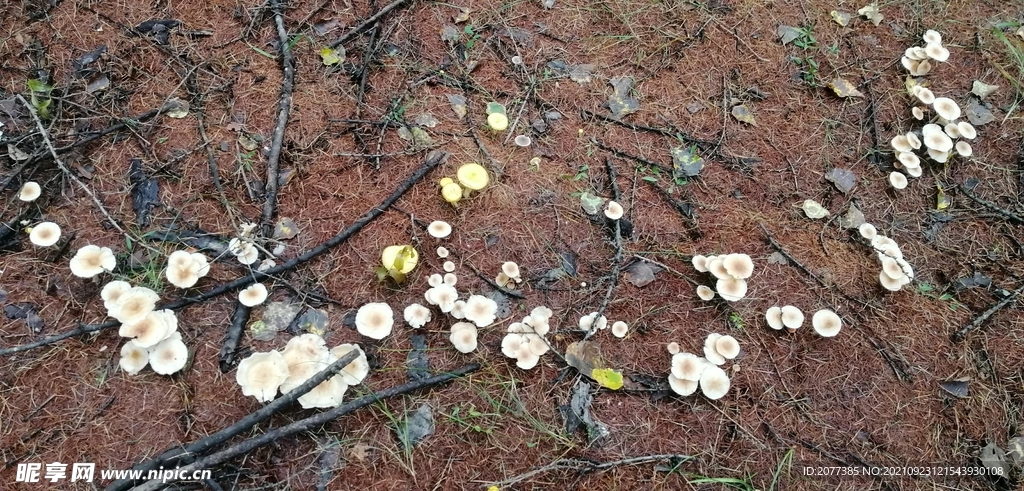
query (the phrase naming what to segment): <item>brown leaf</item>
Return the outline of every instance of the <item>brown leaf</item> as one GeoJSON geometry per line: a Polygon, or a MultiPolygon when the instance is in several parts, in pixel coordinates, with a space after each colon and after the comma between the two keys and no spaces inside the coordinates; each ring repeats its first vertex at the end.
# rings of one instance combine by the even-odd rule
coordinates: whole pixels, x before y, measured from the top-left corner
{"type": "Polygon", "coordinates": [[[731,111],[732,116],[739,121],[752,125],[756,125],[756,121],[751,111],[746,105],[741,104],[733,107],[731,111]]]}
{"type": "Polygon", "coordinates": [[[863,94],[850,82],[840,77],[836,77],[828,86],[836,93],[836,95],[842,98],[855,97],[863,97],[863,94]]]}

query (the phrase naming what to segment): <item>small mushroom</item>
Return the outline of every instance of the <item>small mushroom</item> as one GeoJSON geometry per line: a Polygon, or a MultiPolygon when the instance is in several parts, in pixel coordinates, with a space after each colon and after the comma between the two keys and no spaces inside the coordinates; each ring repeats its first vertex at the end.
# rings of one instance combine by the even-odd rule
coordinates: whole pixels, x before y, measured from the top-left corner
{"type": "Polygon", "coordinates": [[[436,251],[437,254],[439,258],[444,259],[448,257],[450,253],[448,249],[444,247],[438,247],[436,251]]]}
{"type": "Polygon", "coordinates": [[[702,372],[708,365],[705,360],[691,353],[678,353],[673,355],[671,365],[671,374],[679,379],[695,381],[699,380],[702,372]]]}
{"type": "Polygon", "coordinates": [[[953,122],[949,122],[943,128],[945,133],[952,139],[956,139],[961,137],[958,125],[953,122]]]}
{"type": "Polygon", "coordinates": [[[486,169],[481,165],[477,163],[468,163],[461,166],[457,172],[457,178],[460,184],[464,187],[471,190],[478,191],[487,186],[489,182],[489,176],[486,169]]]}
{"type": "Polygon", "coordinates": [[[618,338],[624,338],[628,332],[628,324],[623,321],[617,321],[612,324],[611,329],[613,335],[618,338]]]}
{"type": "Polygon", "coordinates": [[[730,379],[724,370],[717,366],[708,365],[701,374],[699,382],[701,390],[708,399],[715,400],[722,398],[726,395],[730,387],[730,379]]]}
{"type": "Polygon", "coordinates": [[[953,121],[961,116],[961,110],[957,103],[950,98],[942,97],[937,97],[933,104],[933,108],[940,117],[948,121],[953,121]]]}
{"type": "Polygon", "coordinates": [[[522,147],[526,147],[531,146],[532,140],[529,136],[525,135],[517,135],[514,139],[514,143],[518,146],[522,147]]]}
{"type": "Polygon", "coordinates": [[[509,122],[508,117],[504,114],[499,112],[495,112],[488,115],[487,119],[487,123],[490,128],[494,131],[503,131],[508,128],[509,122]]]}
{"type": "Polygon", "coordinates": [[[669,354],[674,355],[680,353],[680,347],[678,343],[674,341],[667,344],[666,348],[669,353],[669,354]]]}
{"type": "Polygon", "coordinates": [[[908,140],[905,134],[899,134],[892,138],[890,143],[893,149],[898,152],[912,152],[913,149],[908,140]]]}
{"type": "Polygon", "coordinates": [[[917,166],[918,167],[909,167],[905,168],[907,175],[917,178],[917,177],[921,177],[923,171],[921,167],[917,166]]]}
{"type": "Polygon", "coordinates": [[[344,394],[348,391],[348,386],[341,377],[336,375],[322,382],[312,389],[301,396],[297,399],[301,407],[306,409],[321,408],[330,408],[338,406],[343,402],[344,394]]]}
{"type": "Polygon", "coordinates": [[[136,375],[149,363],[149,352],[146,348],[141,346],[134,340],[129,340],[121,347],[120,354],[119,365],[122,370],[131,375],[136,375]]]}
{"type": "Polygon", "coordinates": [[[403,312],[404,320],[413,328],[422,328],[431,318],[431,311],[426,307],[418,303],[413,303],[406,307],[403,312]]]}
{"type": "Polygon", "coordinates": [[[503,273],[510,279],[520,278],[521,273],[518,264],[512,261],[505,261],[501,266],[502,273],[503,273]]]}
{"type": "Polygon", "coordinates": [[[705,285],[700,285],[696,288],[696,292],[699,298],[704,301],[709,301],[713,299],[715,295],[714,290],[709,287],[705,285]]]}
{"type": "MultiPolygon", "coordinates": [[[[950,153],[948,150],[944,151],[929,148],[927,152],[931,159],[938,163],[947,163],[950,153]]],[[[951,141],[950,148],[953,147],[951,141]]]]}
{"type": "Polygon", "coordinates": [[[463,195],[463,189],[459,184],[454,182],[449,179],[449,182],[442,185],[441,192],[442,198],[449,203],[454,204],[461,200],[463,195]]]}
{"type": "Polygon", "coordinates": [[[268,298],[268,289],[261,283],[255,283],[240,291],[238,295],[239,302],[248,307],[254,307],[263,303],[268,298]]]}
{"type": "Polygon", "coordinates": [[[702,255],[696,255],[692,258],[691,262],[695,269],[699,272],[708,272],[707,262],[709,257],[702,255]]]}
{"type": "Polygon", "coordinates": [[[958,141],[955,146],[955,149],[958,154],[963,157],[969,157],[973,154],[973,150],[971,146],[968,142],[964,141],[958,141]]]}
{"type": "Polygon", "coordinates": [[[26,202],[32,202],[39,198],[41,194],[41,187],[37,182],[29,181],[24,183],[19,193],[19,200],[26,202]]]}
{"type": "Polygon", "coordinates": [[[924,33],[922,38],[926,44],[942,44],[942,39],[941,34],[934,30],[929,29],[924,33]]]}
{"type": "Polygon", "coordinates": [[[383,267],[389,270],[394,269],[403,274],[408,274],[418,265],[418,252],[411,245],[393,245],[387,247],[382,251],[381,260],[383,267]],[[403,261],[400,267],[396,264],[399,254],[403,254],[403,261]]]}
{"type": "Polygon", "coordinates": [[[75,276],[83,278],[91,278],[104,272],[112,271],[116,266],[116,257],[110,248],[93,245],[85,245],[79,249],[75,255],[70,261],[70,269],[75,276]]]}
{"type": "Polygon", "coordinates": [[[477,328],[474,324],[467,322],[460,322],[452,325],[449,339],[453,346],[461,353],[469,353],[473,351],[477,348],[477,328]]]}
{"type": "Polygon", "coordinates": [[[539,363],[540,356],[531,349],[529,341],[519,345],[516,352],[517,366],[522,369],[527,370],[534,368],[539,363]]]}
{"type": "Polygon", "coordinates": [[[920,121],[924,119],[924,110],[921,108],[916,106],[911,109],[912,115],[915,119],[920,121]]]}
{"type": "Polygon", "coordinates": [[[690,380],[681,379],[670,374],[668,377],[670,388],[677,394],[681,396],[689,396],[696,392],[699,382],[690,380]]]}
{"type": "Polygon", "coordinates": [[[892,171],[889,176],[889,181],[891,185],[895,189],[900,190],[906,188],[908,184],[908,181],[905,175],[896,171],[892,171]]]}
{"type": "Polygon", "coordinates": [[[918,136],[913,132],[908,132],[905,136],[907,137],[907,141],[914,150],[921,149],[922,143],[918,136]]]}
{"type": "Polygon", "coordinates": [[[749,255],[740,253],[724,255],[722,263],[729,275],[737,279],[746,279],[750,277],[753,271],[754,267],[753,263],[749,255]]]}
{"type": "Polygon", "coordinates": [[[933,104],[935,100],[934,93],[929,89],[920,85],[915,85],[913,89],[913,95],[921,102],[925,104],[933,104]]]}
{"type": "Polygon", "coordinates": [[[393,312],[390,306],[386,303],[371,302],[363,305],[357,311],[355,319],[356,328],[359,333],[370,338],[379,340],[384,338],[391,334],[392,328],[394,323],[393,312]]]}
{"type": "Polygon", "coordinates": [[[915,154],[910,152],[897,152],[897,159],[899,163],[908,168],[916,167],[920,167],[920,161],[919,157],[915,154]]]}
{"type": "Polygon", "coordinates": [[[624,210],[622,206],[617,202],[613,200],[609,200],[606,205],[604,211],[604,215],[608,218],[612,220],[617,220],[621,218],[624,214],[624,210]]]}
{"type": "Polygon", "coordinates": [[[29,235],[30,242],[35,245],[41,247],[48,247],[57,243],[61,236],[61,229],[56,223],[50,222],[42,222],[31,228],[29,235]]]}
{"type": "Polygon", "coordinates": [[[899,277],[895,278],[891,277],[888,273],[883,270],[879,274],[879,282],[886,290],[895,292],[900,290],[905,285],[909,283],[910,279],[906,276],[901,274],[899,277]]]}
{"type": "Polygon", "coordinates": [[[903,270],[897,260],[891,257],[886,256],[881,259],[882,270],[889,278],[898,279],[904,276],[903,270]]]}
{"type": "Polygon", "coordinates": [[[185,365],[188,359],[188,349],[180,338],[169,338],[159,343],[151,350],[149,362],[155,372],[162,375],[171,375],[181,370],[185,365]]]}
{"type": "Polygon", "coordinates": [[[940,131],[931,131],[924,134],[923,144],[930,150],[934,150],[940,152],[947,152],[953,147],[953,143],[949,136],[943,131],[939,130],[940,131]]]}
{"type": "Polygon", "coordinates": [[[453,273],[446,273],[443,277],[443,283],[451,286],[455,286],[458,281],[458,276],[453,273]]]}
{"type": "Polygon", "coordinates": [[[973,140],[977,137],[977,133],[975,127],[970,123],[966,121],[962,121],[956,124],[962,137],[969,140],[973,140]]]}
{"type": "Polygon", "coordinates": [[[472,322],[478,327],[486,327],[490,325],[495,321],[497,310],[497,304],[493,299],[480,295],[471,295],[466,301],[463,311],[466,320],[472,322]]]}
{"type": "Polygon", "coordinates": [[[454,286],[443,284],[431,288],[426,291],[424,296],[428,303],[438,306],[442,312],[447,313],[452,311],[458,298],[458,293],[454,286]]]}
{"type": "Polygon", "coordinates": [[[428,277],[428,285],[431,287],[435,287],[439,285],[444,283],[442,274],[435,273],[428,277]]]}
{"type": "Polygon", "coordinates": [[[708,261],[706,265],[709,271],[715,278],[722,279],[731,277],[724,265],[724,256],[715,256],[711,257],[708,257],[708,261]]]}
{"type": "Polygon", "coordinates": [[[349,385],[355,385],[363,382],[368,375],[370,370],[369,363],[366,354],[358,344],[347,343],[336,346],[329,351],[328,363],[333,363],[346,355],[353,350],[358,351],[359,355],[351,362],[340,370],[336,376],[342,378],[345,383],[349,385]]]}
{"type": "Polygon", "coordinates": [[[729,335],[723,335],[715,342],[715,350],[726,359],[729,360],[736,358],[740,352],[740,346],[737,340],[733,337],[729,335]]]}
{"type": "Polygon", "coordinates": [[[448,222],[437,220],[430,223],[427,228],[429,235],[435,238],[446,238],[452,233],[452,226],[448,222]]]}
{"type": "Polygon", "coordinates": [[[782,320],[782,309],[776,305],[766,310],[765,317],[766,321],[770,328],[774,330],[782,330],[785,326],[782,320]]]}
{"type": "Polygon", "coordinates": [[[834,312],[827,309],[823,309],[816,312],[812,317],[812,324],[816,332],[823,337],[834,337],[839,333],[842,327],[842,319],[834,312]]]}
{"type": "Polygon", "coordinates": [[[268,402],[274,399],[280,387],[289,376],[289,367],[281,353],[276,350],[266,352],[255,352],[241,361],[236,369],[236,381],[242,389],[243,395],[255,397],[259,402],[268,402]]]}
{"type": "Polygon", "coordinates": [[[115,305],[118,299],[123,294],[127,292],[131,289],[131,285],[127,282],[119,280],[107,282],[101,290],[101,298],[104,302],[104,306],[109,311],[113,305],[115,305]]]}
{"type": "Polygon", "coordinates": [[[140,321],[153,311],[159,296],[147,287],[137,286],[120,295],[108,313],[112,317],[113,317],[123,324],[133,324],[140,321]]]}
{"type": "Polygon", "coordinates": [[[290,338],[281,354],[288,368],[288,378],[281,383],[280,390],[282,394],[286,394],[326,367],[330,360],[330,352],[321,336],[311,333],[307,333],[290,338]]]}
{"type": "Polygon", "coordinates": [[[947,48],[946,48],[939,43],[928,43],[925,47],[925,52],[930,59],[940,62],[944,62],[948,60],[950,54],[947,48]]]}
{"type": "Polygon", "coordinates": [[[876,227],[869,223],[863,223],[858,228],[858,232],[864,239],[871,240],[877,235],[877,231],[876,227]]]}
{"type": "Polygon", "coordinates": [[[446,272],[454,272],[456,268],[456,266],[454,262],[449,260],[450,261],[445,261],[443,264],[443,270],[446,272]]]}
{"type": "Polygon", "coordinates": [[[804,313],[798,308],[791,305],[782,306],[781,313],[781,318],[784,325],[788,330],[792,331],[800,328],[804,321],[804,313]]]}
{"type": "Polygon", "coordinates": [[[167,339],[176,331],[178,326],[177,319],[173,311],[169,310],[162,310],[151,312],[137,322],[129,324],[122,324],[119,328],[119,336],[133,338],[140,347],[150,348],[167,339]]]}
{"type": "Polygon", "coordinates": [[[732,302],[742,299],[747,294],[747,283],[744,279],[730,278],[719,278],[716,284],[716,292],[725,300],[732,302]]]}

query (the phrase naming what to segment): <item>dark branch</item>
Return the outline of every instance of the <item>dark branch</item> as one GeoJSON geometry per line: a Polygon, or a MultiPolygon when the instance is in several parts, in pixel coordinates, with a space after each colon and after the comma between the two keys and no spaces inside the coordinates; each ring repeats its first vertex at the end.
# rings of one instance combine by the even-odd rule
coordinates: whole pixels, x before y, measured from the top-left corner
{"type": "Polygon", "coordinates": [[[283,16],[283,0],[275,0],[273,6],[275,14],[274,16],[280,47],[283,77],[279,101],[279,108],[277,120],[274,130],[267,165],[267,177],[265,185],[265,199],[262,212],[261,222],[264,236],[270,236],[273,229],[273,218],[276,211],[278,188],[278,172],[285,131],[291,107],[295,68],[287,32],[284,25],[283,16]]]}

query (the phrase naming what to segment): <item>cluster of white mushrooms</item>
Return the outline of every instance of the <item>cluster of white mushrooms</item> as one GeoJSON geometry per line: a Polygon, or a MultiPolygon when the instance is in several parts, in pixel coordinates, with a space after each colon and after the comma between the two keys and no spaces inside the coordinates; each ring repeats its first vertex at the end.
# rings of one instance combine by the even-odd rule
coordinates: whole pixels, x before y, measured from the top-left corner
{"type": "Polygon", "coordinates": [[[602,315],[595,311],[580,317],[578,324],[579,328],[583,331],[589,333],[607,329],[610,327],[613,335],[618,338],[624,338],[628,333],[629,328],[627,323],[623,321],[617,321],[610,323],[606,316],[602,315]]]}
{"type": "Polygon", "coordinates": [[[159,299],[157,293],[150,289],[142,286],[131,286],[128,282],[117,280],[108,283],[101,289],[101,296],[108,315],[120,321],[119,335],[130,339],[121,347],[119,365],[125,372],[135,376],[148,364],[157,374],[170,375],[183,369],[188,359],[188,351],[178,331],[178,319],[172,310],[155,310],[156,303],[159,299]]]}
{"type": "Polygon", "coordinates": [[[190,288],[196,284],[200,278],[206,276],[209,272],[209,261],[203,253],[180,250],[171,253],[168,258],[168,263],[165,275],[168,281],[177,288],[190,288]]]}
{"type": "Polygon", "coordinates": [[[521,272],[518,264],[512,261],[505,261],[501,267],[501,271],[495,276],[495,283],[502,287],[514,289],[516,285],[522,282],[521,272]]]}
{"type": "MultiPolygon", "coordinates": [[[[805,314],[797,307],[790,305],[781,307],[777,306],[770,307],[765,314],[765,319],[769,327],[775,330],[785,329],[789,332],[794,332],[804,325],[805,314]]],[[[812,315],[812,326],[815,332],[823,337],[834,337],[841,331],[842,325],[841,317],[833,311],[823,308],[812,315]]]]}
{"type": "Polygon", "coordinates": [[[506,357],[515,359],[518,367],[525,370],[531,369],[537,365],[541,357],[549,351],[550,347],[545,337],[550,330],[550,320],[553,315],[553,311],[545,306],[539,306],[534,308],[528,316],[524,317],[521,322],[513,322],[507,328],[507,332],[501,343],[502,352],[506,357]]]}
{"type": "MultiPolygon", "coordinates": [[[[936,97],[934,93],[916,80],[912,79],[908,82],[911,94],[922,104],[912,107],[912,113],[915,119],[924,120],[929,106],[935,115],[934,119],[924,125],[919,132],[913,131],[895,136],[890,142],[895,152],[896,159],[895,166],[904,170],[906,174],[896,171],[890,173],[889,182],[896,189],[903,189],[908,185],[907,176],[918,177],[922,176],[921,161],[915,151],[924,150],[926,155],[934,161],[945,164],[954,152],[964,158],[973,155],[973,149],[967,141],[976,138],[977,132],[973,125],[966,121],[957,121],[962,112],[958,104],[948,97],[936,97]]],[[[913,77],[924,76],[932,70],[932,62],[944,62],[948,60],[949,52],[942,44],[941,34],[933,30],[927,30],[923,37],[926,45],[908,48],[902,59],[903,65],[913,77]]]]}
{"type": "Polygon", "coordinates": [[[879,282],[886,290],[895,292],[911,282],[914,277],[913,267],[906,261],[900,248],[894,240],[878,232],[875,226],[869,223],[864,223],[858,229],[861,236],[869,242],[881,264],[881,270],[879,274],[879,282]]]}
{"type": "Polygon", "coordinates": [[[733,302],[743,299],[747,292],[747,279],[752,275],[754,268],[753,262],[749,255],[740,253],[707,256],[701,255],[695,255],[692,259],[693,266],[699,272],[710,272],[716,280],[716,286],[714,290],[704,284],[697,287],[697,294],[703,300],[708,301],[714,298],[715,292],[725,300],[733,302]]]}
{"type": "Polygon", "coordinates": [[[250,265],[257,261],[259,256],[259,252],[252,240],[252,234],[257,224],[251,223],[243,223],[241,226],[241,232],[238,237],[232,238],[229,242],[228,249],[238,260],[242,265],[250,265]]]}
{"type": "Polygon", "coordinates": [[[303,408],[328,408],[340,405],[349,386],[361,383],[369,373],[369,365],[365,354],[357,344],[342,344],[328,350],[323,338],[316,334],[309,333],[291,338],[282,351],[255,352],[241,361],[237,367],[236,380],[241,387],[244,395],[253,397],[262,402],[268,402],[274,399],[279,391],[284,394],[292,390],[353,350],[359,351],[358,357],[343,368],[335,375],[321,383],[300,397],[298,401],[303,408]]]}
{"type": "Polygon", "coordinates": [[[686,352],[681,352],[678,343],[673,342],[668,345],[669,352],[672,356],[670,373],[668,377],[669,385],[674,392],[682,396],[688,396],[694,394],[699,386],[702,392],[708,399],[715,400],[722,398],[727,394],[731,384],[729,376],[721,366],[739,356],[741,350],[739,343],[733,336],[716,333],[711,333],[705,340],[702,357],[686,352]]]}

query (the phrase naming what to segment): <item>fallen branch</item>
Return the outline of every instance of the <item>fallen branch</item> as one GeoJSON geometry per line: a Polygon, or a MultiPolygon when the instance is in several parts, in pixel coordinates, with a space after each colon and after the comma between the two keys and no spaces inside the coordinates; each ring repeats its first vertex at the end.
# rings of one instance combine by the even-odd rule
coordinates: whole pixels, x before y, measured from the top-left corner
{"type": "Polygon", "coordinates": [[[245,305],[241,301],[237,301],[232,315],[230,324],[225,333],[219,355],[219,366],[222,373],[226,373],[233,368],[238,349],[244,330],[246,324],[249,320],[252,308],[245,305]]]}
{"type": "MultiPolygon", "coordinates": [[[[288,393],[284,394],[258,410],[244,417],[235,423],[211,435],[190,444],[171,448],[156,457],[133,466],[132,470],[148,471],[153,469],[174,467],[184,460],[193,460],[195,456],[200,455],[255,426],[293,403],[300,397],[339,372],[359,356],[359,350],[353,350],[343,356],[288,393]]],[[[106,491],[124,490],[133,485],[135,481],[130,479],[115,480],[107,486],[106,491]]]]}
{"type": "Polygon", "coordinates": [[[758,224],[766,239],[772,247],[806,274],[812,278],[821,286],[825,288],[831,288],[822,278],[817,275],[791,255],[787,250],[778,243],[770,232],[769,232],[762,222],[758,224]]]}
{"type": "Polygon", "coordinates": [[[1020,225],[1024,225],[1024,217],[1002,208],[991,202],[983,199],[962,186],[960,191],[967,197],[986,208],[1002,216],[1011,222],[1020,225]]]}
{"type": "Polygon", "coordinates": [[[952,341],[956,342],[960,342],[971,332],[978,329],[982,324],[998,311],[1016,301],[1024,290],[1024,286],[1021,286],[1005,298],[1001,300],[984,312],[976,317],[969,323],[962,327],[951,336],[952,341]]]}
{"type": "Polygon", "coordinates": [[[332,48],[336,48],[374,25],[383,17],[392,11],[408,2],[408,0],[396,0],[382,8],[375,14],[368,18],[358,25],[350,30],[344,35],[329,46],[332,48]]]}
{"type": "Polygon", "coordinates": [[[614,124],[636,131],[643,131],[656,134],[673,139],[677,138],[687,142],[703,146],[717,147],[718,143],[715,141],[698,138],[681,132],[626,122],[607,115],[600,114],[586,109],[580,109],[581,119],[587,119],[598,120],[614,124]]]}
{"type": "MultiPolygon", "coordinates": [[[[455,370],[373,393],[345,404],[267,432],[257,437],[240,442],[222,451],[197,460],[179,469],[186,475],[197,469],[209,469],[233,458],[247,453],[257,448],[290,436],[322,426],[330,421],[387,398],[441,384],[475,371],[481,368],[479,364],[473,363],[455,370]]],[[[136,491],[151,491],[163,488],[172,481],[151,480],[135,488],[136,491]]],[[[106,491],[113,491],[109,486],[106,491]]]]}
{"type": "Polygon", "coordinates": [[[640,163],[649,167],[661,169],[660,170],[671,174],[673,170],[670,166],[666,166],[646,159],[642,157],[633,155],[613,147],[605,145],[595,138],[591,137],[590,141],[597,147],[610,152],[618,157],[628,159],[640,163]]]}
{"type": "MultiPolygon", "coordinates": [[[[613,258],[612,267],[610,274],[611,278],[608,287],[598,308],[596,317],[594,315],[594,322],[602,317],[610,301],[614,291],[618,284],[622,261],[623,251],[623,247],[621,229],[621,224],[619,219],[609,220],[613,223],[615,254],[613,258]]],[[[616,179],[617,176],[610,158],[605,158],[605,165],[613,195],[613,199],[617,201],[620,199],[620,194],[616,179]]],[[[597,332],[597,329],[590,329],[586,334],[584,339],[588,339],[597,332]]]]}
{"type": "Polygon", "coordinates": [[[580,473],[586,473],[606,470],[621,466],[646,464],[665,460],[682,462],[691,459],[691,456],[680,454],[658,454],[628,458],[606,462],[601,462],[576,458],[566,458],[557,460],[547,465],[513,477],[497,482],[484,483],[484,486],[495,486],[499,488],[509,487],[538,475],[557,470],[574,470],[580,473]]]}
{"type": "Polygon", "coordinates": [[[271,145],[267,163],[267,176],[265,184],[265,200],[263,206],[261,219],[263,235],[269,237],[273,230],[273,218],[276,211],[278,188],[278,172],[285,130],[291,109],[295,70],[293,58],[287,32],[284,25],[283,14],[283,0],[273,0],[274,18],[280,46],[283,79],[278,104],[279,111],[276,124],[273,133],[271,145]]]}
{"type": "MultiPolygon", "coordinates": [[[[254,271],[230,282],[219,285],[195,297],[188,297],[157,307],[161,309],[177,310],[247,286],[253,283],[283,272],[288,271],[313,259],[344,242],[386,211],[415,184],[421,180],[426,174],[446,160],[448,153],[436,151],[428,155],[426,160],[400,186],[379,205],[370,210],[354,223],[320,245],[282,264],[261,272],[254,271]]],[[[75,329],[36,341],[0,350],[0,356],[5,356],[52,344],[61,340],[118,326],[116,320],[98,324],[81,324],[75,329]]]]}

